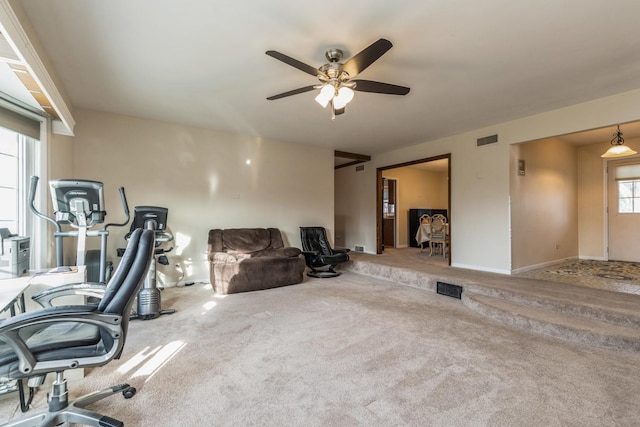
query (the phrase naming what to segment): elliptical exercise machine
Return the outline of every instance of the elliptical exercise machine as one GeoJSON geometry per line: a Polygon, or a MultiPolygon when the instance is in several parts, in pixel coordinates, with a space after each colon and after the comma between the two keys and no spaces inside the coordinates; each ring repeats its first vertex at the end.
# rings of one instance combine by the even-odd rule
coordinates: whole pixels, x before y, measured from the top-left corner
{"type": "MultiPolygon", "coordinates": [[[[170,264],[166,254],[173,250],[173,247],[166,249],[158,247],[164,243],[172,241],[174,237],[166,228],[168,213],[168,209],[163,207],[147,206],[136,206],[134,209],[134,218],[129,232],[125,237],[127,240],[133,231],[137,228],[149,229],[154,230],[155,236],[155,249],[147,275],[137,297],[137,311],[131,314],[130,318],[146,320],[156,318],[163,314],[171,314],[175,313],[176,309],[161,309],[161,295],[160,290],[157,285],[157,263],[164,265],[170,264]]],[[[118,249],[118,256],[122,256],[124,249],[118,249]]]]}
{"type": "Polygon", "coordinates": [[[124,188],[120,186],[119,191],[126,220],[121,223],[108,223],[99,230],[92,230],[96,225],[104,223],[106,214],[102,182],[87,180],[61,179],[49,181],[55,218],[51,218],[37,210],[34,203],[39,178],[32,175],[29,196],[29,202],[32,212],[37,216],[53,224],[56,229],[54,233],[56,244],[56,261],[57,267],[61,272],[64,267],[63,252],[63,239],[69,237],[77,237],[76,266],[86,265],[88,282],[97,282],[105,284],[108,280],[106,255],[107,247],[108,228],[114,226],[121,227],[129,223],[130,216],[124,188]],[[86,237],[100,237],[100,251],[94,250],[86,251],[86,237]],[[88,259],[92,260],[92,264],[98,259],[98,273],[96,274],[94,265],[87,264],[88,259]],[[72,230],[62,230],[62,224],[71,226],[72,230]]]}

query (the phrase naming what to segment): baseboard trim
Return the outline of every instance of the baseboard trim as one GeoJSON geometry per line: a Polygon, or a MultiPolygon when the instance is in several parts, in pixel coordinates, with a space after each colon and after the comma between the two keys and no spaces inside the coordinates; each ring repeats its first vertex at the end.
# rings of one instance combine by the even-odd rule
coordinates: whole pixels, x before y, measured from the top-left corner
{"type": "Polygon", "coordinates": [[[573,257],[568,257],[537,264],[519,268],[511,270],[511,274],[518,274],[526,272],[532,270],[543,268],[553,265],[562,263],[567,261],[576,260],[579,258],[575,256],[573,257]]]}
{"type": "Polygon", "coordinates": [[[481,271],[494,273],[507,275],[511,275],[511,272],[509,270],[490,268],[480,266],[470,265],[455,263],[451,263],[452,268],[453,267],[462,268],[464,269],[481,271]]]}

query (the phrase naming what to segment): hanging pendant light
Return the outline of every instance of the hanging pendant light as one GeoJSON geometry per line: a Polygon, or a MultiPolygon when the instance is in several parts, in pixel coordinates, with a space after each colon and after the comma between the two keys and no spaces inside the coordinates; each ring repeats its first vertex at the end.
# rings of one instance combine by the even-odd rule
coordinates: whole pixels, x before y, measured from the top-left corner
{"type": "Polygon", "coordinates": [[[622,136],[619,125],[618,124],[617,131],[612,135],[614,136],[611,142],[612,147],[611,147],[600,157],[604,158],[608,158],[623,157],[632,155],[637,154],[637,152],[624,145],[624,140],[622,136]]]}

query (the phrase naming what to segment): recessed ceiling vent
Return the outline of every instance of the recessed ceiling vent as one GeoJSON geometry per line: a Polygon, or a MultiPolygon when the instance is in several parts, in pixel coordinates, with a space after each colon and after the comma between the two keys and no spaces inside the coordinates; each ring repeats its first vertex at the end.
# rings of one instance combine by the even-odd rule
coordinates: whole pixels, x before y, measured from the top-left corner
{"type": "Polygon", "coordinates": [[[478,147],[490,144],[497,143],[498,141],[498,135],[496,134],[480,138],[477,139],[477,145],[478,147]]]}

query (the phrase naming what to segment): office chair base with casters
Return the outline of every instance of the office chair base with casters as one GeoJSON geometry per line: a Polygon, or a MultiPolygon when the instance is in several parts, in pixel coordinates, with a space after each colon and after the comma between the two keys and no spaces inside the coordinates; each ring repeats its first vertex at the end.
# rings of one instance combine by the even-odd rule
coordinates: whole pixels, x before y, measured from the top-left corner
{"type": "Polygon", "coordinates": [[[25,427],[32,426],[52,427],[65,423],[74,423],[99,427],[120,427],[125,426],[123,422],[114,418],[89,410],[85,409],[88,405],[121,392],[125,399],[133,397],[137,390],[128,384],[120,384],[82,396],[68,403],[68,396],[67,383],[62,372],[58,372],[56,379],[52,385],[52,392],[48,395],[49,403],[48,410],[39,412],[5,424],[5,426],[25,427]]]}

